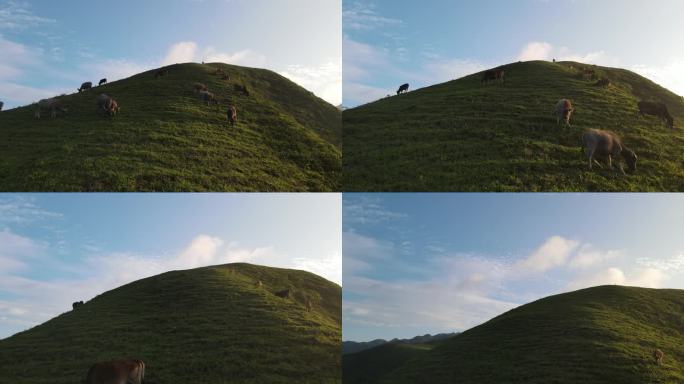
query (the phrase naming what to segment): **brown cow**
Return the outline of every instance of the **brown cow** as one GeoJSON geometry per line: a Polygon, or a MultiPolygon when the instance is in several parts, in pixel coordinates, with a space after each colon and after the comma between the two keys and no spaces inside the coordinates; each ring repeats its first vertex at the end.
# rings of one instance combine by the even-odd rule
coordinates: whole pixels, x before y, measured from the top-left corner
{"type": "Polygon", "coordinates": [[[215,95],[212,93],[208,91],[199,91],[199,99],[204,102],[208,105],[213,104],[218,106],[218,101],[215,95]]]}
{"type": "Polygon", "coordinates": [[[659,117],[665,120],[667,124],[670,129],[674,129],[673,117],[670,114],[668,110],[666,105],[663,103],[647,101],[639,101],[638,104],[639,112],[641,116],[650,115],[659,117]]]}
{"type": "Polygon", "coordinates": [[[611,85],[611,81],[610,80],[605,78],[601,78],[595,83],[593,84],[596,86],[603,87],[607,87],[611,85]]]}
{"type": "Polygon", "coordinates": [[[274,293],[277,296],[283,298],[289,298],[291,294],[291,290],[290,289],[286,289],[284,290],[278,291],[274,293]]]}
{"type": "Polygon", "coordinates": [[[257,280],[255,284],[255,287],[258,288],[262,288],[263,286],[263,284],[261,280],[257,280]]]}
{"type": "Polygon", "coordinates": [[[557,118],[557,124],[559,124],[562,119],[567,127],[571,126],[570,122],[571,116],[575,109],[572,105],[571,101],[567,99],[562,99],[557,102],[555,107],[555,111],[557,118]]]}
{"type": "Polygon", "coordinates": [[[246,85],[235,84],[234,87],[234,89],[235,91],[243,93],[243,95],[248,96],[249,96],[249,92],[246,85]]]}
{"type": "Polygon", "coordinates": [[[232,105],[231,104],[228,108],[227,113],[227,117],[232,126],[236,126],[237,124],[237,113],[236,108],[232,105]]]}
{"type": "Polygon", "coordinates": [[[313,307],[312,301],[309,299],[307,299],[306,304],[306,306],[307,312],[311,312],[313,307]]]}
{"type": "Polygon", "coordinates": [[[582,70],[582,76],[584,79],[593,80],[595,76],[595,71],[591,69],[586,69],[582,70]]]}
{"type": "Polygon", "coordinates": [[[498,81],[503,84],[505,85],[505,71],[502,69],[491,69],[493,70],[488,70],[484,72],[481,82],[482,83],[487,84],[498,81]]]}
{"type": "Polygon", "coordinates": [[[196,93],[202,91],[208,91],[208,87],[204,84],[203,83],[195,82],[193,86],[193,88],[196,93]]]}
{"type": "Polygon", "coordinates": [[[41,114],[43,110],[49,110],[50,112],[51,118],[55,118],[58,112],[65,114],[68,112],[68,108],[57,98],[52,98],[48,99],[44,99],[40,100],[37,104],[38,107],[34,114],[34,118],[41,119],[41,114]]]}
{"type": "MultiPolygon", "coordinates": [[[[636,171],[637,156],[632,150],[626,147],[615,133],[608,131],[596,129],[588,129],[582,136],[582,140],[588,158],[589,170],[595,161],[597,165],[601,166],[596,157],[607,158],[607,162],[610,168],[613,169],[612,162],[612,156],[622,155],[630,170],[636,171]]],[[[625,174],[622,164],[619,164],[620,171],[625,174]]]]}
{"type": "Polygon", "coordinates": [[[664,353],[659,349],[655,349],[653,355],[657,365],[662,365],[662,359],[663,361],[664,353]]]}
{"type": "Polygon", "coordinates": [[[97,104],[100,109],[104,112],[112,116],[116,115],[120,110],[118,103],[114,99],[109,96],[105,94],[100,94],[97,98],[97,104]]]}
{"type": "Polygon", "coordinates": [[[86,379],[86,384],[141,384],[143,380],[145,371],[145,365],[143,361],[138,359],[126,359],[95,363],[88,371],[86,379]]]}

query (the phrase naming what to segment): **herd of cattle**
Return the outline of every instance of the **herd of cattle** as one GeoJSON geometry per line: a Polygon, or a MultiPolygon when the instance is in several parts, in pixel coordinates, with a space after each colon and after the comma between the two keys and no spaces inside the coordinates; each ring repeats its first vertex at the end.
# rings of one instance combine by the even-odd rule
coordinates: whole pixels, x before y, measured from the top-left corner
{"type": "MultiPolygon", "coordinates": [[[[36,103],[37,107],[33,116],[38,119],[47,114],[54,119],[60,114],[64,115],[68,113],[68,107],[60,97],[52,97],[54,98],[43,99],[36,103]]],[[[120,112],[120,107],[117,101],[107,94],[101,93],[96,98],[96,104],[99,112],[101,112],[112,117],[120,112]]],[[[220,102],[214,93],[210,92],[205,84],[195,82],[193,88],[199,99],[208,106],[213,104],[218,108],[220,102]]],[[[237,126],[237,108],[233,105],[228,103],[226,114],[227,119],[232,126],[237,126]]],[[[238,84],[234,84],[234,91],[245,96],[249,97],[249,91],[246,85],[238,84]]],[[[93,83],[89,81],[81,84],[81,86],[76,90],[80,93],[93,89],[93,83]]],[[[161,68],[154,72],[155,79],[169,75],[169,68],[161,68]]],[[[224,80],[230,80],[230,76],[226,74],[223,70],[219,68],[213,74],[224,80]]],[[[107,84],[107,79],[103,78],[98,82],[98,87],[107,84]]],[[[0,112],[4,104],[0,100],[0,112]]]]}
{"type": "MultiPolygon", "coordinates": [[[[609,167],[613,169],[612,161],[613,157],[622,156],[631,171],[636,170],[637,155],[623,144],[619,136],[613,132],[597,129],[588,129],[582,135],[582,141],[589,163],[589,169],[592,169],[594,163],[601,167],[598,158],[606,160],[609,167]]],[[[664,103],[651,101],[639,101],[637,104],[640,116],[650,115],[661,118],[670,129],[674,130],[674,120],[667,107],[664,103]]],[[[557,118],[557,124],[563,122],[565,127],[571,127],[570,120],[575,109],[570,99],[560,99],[555,106],[555,114],[557,118]]],[[[493,83],[499,83],[505,86],[505,71],[502,67],[484,71],[480,83],[485,85],[493,83]]],[[[596,70],[589,68],[577,68],[583,80],[593,80],[597,78],[596,70]]],[[[613,83],[608,79],[600,78],[592,85],[605,88],[613,83]]],[[[397,91],[397,95],[408,92],[410,84],[406,83],[401,85],[397,91]]],[[[624,173],[621,163],[618,168],[624,173]]],[[[575,70],[571,65],[570,69],[575,70]]]]}

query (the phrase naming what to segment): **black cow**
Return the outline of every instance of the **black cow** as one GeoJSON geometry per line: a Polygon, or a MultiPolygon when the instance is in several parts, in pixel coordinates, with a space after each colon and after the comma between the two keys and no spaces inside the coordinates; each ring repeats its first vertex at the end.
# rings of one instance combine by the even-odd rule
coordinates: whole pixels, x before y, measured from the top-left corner
{"type": "Polygon", "coordinates": [[[649,115],[656,116],[661,118],[665,120],[667,124],[670,129],[674,129],[673,118],[668,111],[667,106],[663,103],[647,101],[639,101],[638,104],[639,112],[642,116],[649,115]]]}
{"type": "Polygon", "coordinates": [[[107,83],[107,79],[105,78],[104,78],[100,80],[98,84],[98,86],[100,86],[107,83]]]}
{"type": "Polygon", "coordinates": [[[85,303],[82,301],[77,301],[79,302],[74,302],[72,305],[72,309],[75,310],[79,307],[83,305],[85,303]]]}
{"type": "Polygon", "coordinates": [[[400,86],[396,93],[398,95],[402,93],[408,92],[409,88],[409,84],[407,83],[405,83],[400,86]]]}
{"type": "Polygon", "coordinates": [[[287,289],[276,292],[275,291],[275,295],[282,298],[289,298],[291,294],[291,290],[290,289],[287,289]]]}
{"type": "Polygon", "coordinates": [[[236,84],[234,86],[234,90],[238,92],[241,92],[243,95],[248,96],[250,95],[247,87],[248,86],[236,84]]]}
{"type": "Polygon", "coordinates": [[[79,93],[81,92],[92,88],[92,82],[85,82],[80,86],[81,87],[77,89],[79,93]]]}
{"type": "Polygon", "coordinates": [[[2,111],[4,104],[1,100],[0,103],[0,111],[2,111]]]}
{"type": "Polygon", "coordinates": [[[169,70],[167,68],[163,68],[155,71],[155,78],[163,77],[168,75],[169,74],[169,70]]]}
{"type": "Polygon", "coordinates": [[[505,71],[502,69],[492,69],[494,70],[489,70],[485,71],[481,80],[481,83],[488,84],[492,82],[498,81],[503,84],[505,84],[505,71]]]}

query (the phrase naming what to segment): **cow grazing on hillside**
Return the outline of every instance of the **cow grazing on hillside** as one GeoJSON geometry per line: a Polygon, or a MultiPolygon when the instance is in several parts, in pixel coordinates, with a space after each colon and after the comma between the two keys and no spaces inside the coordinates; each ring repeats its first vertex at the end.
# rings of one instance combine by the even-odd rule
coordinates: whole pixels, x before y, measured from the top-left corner
{"type": "Polygon", "coordinates": [[[42,114],[42,110],[49,110],[51,118],[55,118],[59,112],[65,114],[68,112],[68,108],[64,105],[62,101],[56,98],[51,98],[49,99],[44,99],[40,100],[37,104],[37,108],[34,114],[34,118],[40,119],[42,114]]]}
{"type": "Polygon", "coordinates": [[[100,86],[107,83],[107,79],[105,78],[104,78],[100,80],[98,84],[98,86],[100,86]]]}
{"type": "Polygon", "coordinates": [[[84,303],[83,301],[80,301],[72,303],[72,310],[74,310],[83,305],[84,303]]]}
{"type": "Polygon", "coordinates": [[[218,101],[216,97],[213,93],[206,91],[199,91],[199,99],[204,102],[208,105],[213,104],[218,106],[218,101]]]}
{"type": "Polygon", "coordinates": [[[100,110],[109,115],[109,116],[113,116],[119,113],[120,109],[117,102],[109,96],[105,94],[100,94],[97,98],[97,104],[100,110]]]}
{"type": "MultiPolygon", "coordinates": [[[[627,164],[630,170],[636,171],[637,156],[633,151],[625,146],[620,138],[615,133],[608,131],[596,129],[591,129],[586,131],[582,136],[582,140],[588,160],[589,169],[591,170],[594,162],[601,167],[596,158],[606,158],[608,166],[613,170],[612,157],[621,155],[627,164]]],[[[625,174],[622,164],[619,164],[620,171],[625,174]]]]}
{"type": "Polygon", "coordinates": [[[274,293],[277,296],[283,298],[289,298],[291,294],[291,290],[290,289],[286,289],[284,290],[278,291],[274,293]]]}
{"type": "MultiPolygon", "coordinates": [[[[236,126],[237,124],[237,113],[236,108],[232,105],[231,104],[228,108],[227,113],[227,117],[232,126],[236,126]]],[[[261,283],[260,280],[259,283],[261,283]]]]}
{"type": "Polygon", "coordinates": [[[195,82],[193,86],[194,92],[207,91],[208,91],[208,87],[204,84],[203,83],[195,82]]]}
{"type": "Polygon", "coordinates": [[[609,79],[603,78],[601,79],[600,79],[593,85],[597,86],[602,87],[607,87],[611,85],[611,81],[609,79]]]}
{"type": "Polygon", "coordinates": [[[77,89],[79,93],[83,91],[88,90],[92,88],[92,82],[85,82],[80,86],[81,87],[77,89]]]}
{"type": "Polygon", "coordinates": [[[169,74],[169,70],[167,68],[164,68],[156,70],[154,75],[155,77],[155,79],[161,77],[167,76],[169,74]]]}
{"type": "Polygon", "coordinates": [[[141,384],[144,378],[145,370],[145,365],[143,361],[138,359],[125,359],[120,360],[94,363],[88,371],[86,378],[86,384],[141,384]]]}
{"type": "Polygon", "coordinates": [[[659,349],[655,349],[653,355],[657,365],[662,365],[662,361],[664,356],[664,352],[659,349]]]}
{"type": "Polygon", "coordinates": [[[1,100],[0,103],[0,111],[2,111],[4,104],[1,100]]]}
{"type": "Polygon", "coordinates": [[[489,70],[485,71],[481,80],[481,83],[488,84],[492,82],[497,82],[497,81],[503,84],[505,84],[505,71],[502,69],[492,69],[494,70],[489,70]]]}
{"type": "Polygon", "coordinates": [[[398,96],[399,94],[408,92],[409,88],[409,84],[407,83],[403,84],[398,88],[397,93],[398,96]]]}
{"type": "Polygon", "coordinates": [[[309,299],[307,299],[306,304],[306,308],[307,312],[311,312],[313,307],[312,301],[309,299]]]}
{"type": "Polygon", "coordinates": [[[555,113],[557,117],[557,124],[560,124],[561,120],[565,121],[565,126],[571,126],[570,123],[571,116],[574,111],[574,107],[572,105],[571,101],[567,99],[562,99],[557,102],[555,109],[555,113]]]}
{"type": "Polygon", "coordinates": [[[262,288],[263,286],[263,284],[261,280],[257,280],[255,283],[255,287],[258,288],[262,288]]]}
{"type": "Polygon", "coordinates": [[[673,118],[668,111],[667,106],[663,103],[647,101],[639,101],[638,104],[639,112],[641,116],[650,115],[660,117],[666,121],[667,125],[670,129],[674,129],[674,125],[673,118]]]}
{"type": "Polygon", "coordinates": [[[582,77],[585,79],[589,80],[593,80],[595,76],[595,71],[591,69],[585,69],[583,70],[582,71],[582,77]]]}

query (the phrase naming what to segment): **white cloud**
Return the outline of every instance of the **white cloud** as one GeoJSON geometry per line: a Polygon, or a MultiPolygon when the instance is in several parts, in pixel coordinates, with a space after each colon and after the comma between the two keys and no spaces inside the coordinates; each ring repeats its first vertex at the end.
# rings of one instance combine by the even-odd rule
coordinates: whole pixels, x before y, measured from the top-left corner
{"type": "Polygon", "coordinates": [[[626,274],[622,269],[615,267],[611,267],[589,276],[582,276],[568,284],[567,289],[572,290],[591,287],[601,285],[610,285],[614,284],[618,285],[633,286],[652,288],[660,288],[669,277],[664,272],[654,268],[637,269],[630,274],[626,274]]]}
{"type": "Polygon", "coordinates": [[[47,24],[55,24],[56,20],[49,18],[40,17],[33,13],[29,5],[26,1],[21,1],[7,0],[0,3],[0,29],[19,30],[47,24]]]}
{"type": "Polygon", "coordinates": [[[230,53],[220,52],[212,47],[207,47],[204,52],[200,61],[209,62],[221,62],[236,65],[252,67],[264,67],[267,63],[267,58],[263,55],[248,49],[230,53]]]}
{"type": "Polygon", "coordinates": [[[179,42],[175,44],[170,47],[166,56],[162,61],[162,65],[166,65],[179,63],[183,63],[195,61],[196,54],[197,50],[197,43],[190,41],[186,41],[184,42],[179,42]]]}
{"type": "Polygon", "coordinates": [[[308,67],[296,65],[291,65],[285,70],[280,72],[281,75],[310,90],[321,98],[334,105],[339,105],[342,100],[342,69],[340,64],[331,61],[319,67],[308,67]]]}
{"type": "Polygon", "coordinates": [[[83,78],[90,78],[98,80],[101,78],[107,78],[108,82],[110,82],[126,78],[145,71],[155,67],[156,65],[152,63],[147,64],[143,64],[121,59],[108,59],[104,60],[89,61],[80,66],[83,78]]]}
{"type": "Polygon", "coordinates": [[[646,65],[640,64],[632,66],[630,69],[637,73],[650,79],[656,83],[667,88],[672,91],[680,95],[684,95],[684,58],[679,57],[671,60],[659,66],[655,65],[646,65]]]}
{"type": "Polygon", "coordinates": [[[551,60],[555,58],[558,61],[575,61],[584,63],[611,66],[619,66],[619,60],[610,56],[604,51],[599,51],[580,54],[573,52],[568,47],[557,47],[547,42],[539,42],[535,41],[529,43],[522,48],[516,59],[521,61],[540,60],[551,60]]]}
{"type": "Polygon", "coordinates": [[[565,265],[571,253],[576,249],[579,244],[577,241],[569,240],[559,236],[554,236],[550,238],[530,255],[526,258],[520,261],[515,265],[515,269],[523,273],[529,272],[536,273],[540,273],[561,266],[565,265]]]}

